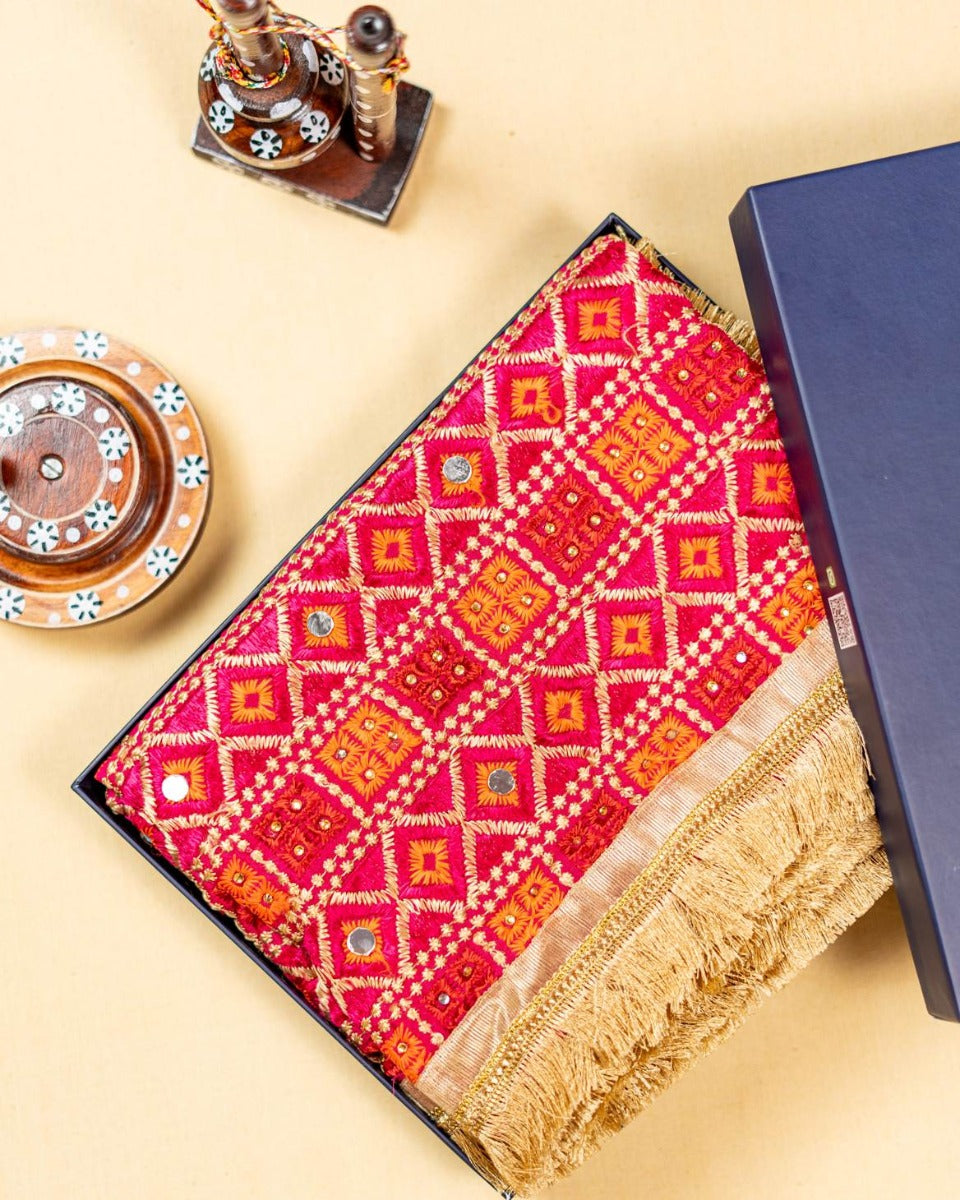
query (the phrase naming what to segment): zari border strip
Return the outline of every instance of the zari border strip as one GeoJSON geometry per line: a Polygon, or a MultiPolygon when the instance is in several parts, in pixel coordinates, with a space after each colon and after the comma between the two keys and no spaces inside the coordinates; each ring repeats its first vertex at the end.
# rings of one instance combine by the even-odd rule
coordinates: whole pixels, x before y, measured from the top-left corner
{"type": "MultiPolygon", "coordinates": [[[[529,1076],[539,1072],[538,1054],[565,1053],[573,1008],[585,1002],[592,1022],[603,1017],[588,1001],[604,979],[631,972],[632,940],[664,905],[679,882],[709,872],[716,842],[731,863],[744,848],[741,825],[748,818],[752,835],[773,843],[777,849],[757,872],[757,886],[769,891],[793,859],[782,860],[791,836],[801,849],[820,827],[833,825],[824,846],[843,845],[854,829],[866,824],[868,839],[877,852],[879,841],[866,782],[860,735],[850,716],[839,675],[833,672],[725,782],[708,794],[566,963],[511,1025],[496,1052],[492,1054],[452,1115],[434,1114],[487,1169],[506,1176],[509,1184],[523,1183],[505,1167],[525,1158],[524,1112],[505,1111],[507,1097],[515,1092],[519,1068],[529,1076]],[[486,1145],[515,1124],[517,1145],[501,1147],[500,1163],[488,1160],[486,1145]],[[564,1037],[543,1040],[551,1031],[564,1037]]],[[[833,935],[881,894],[889,878],[883,865],[868,872],[864,884],[852,889],[849,904],[841,903],[833,935]]],[[[717,929],[695,935],[692,950],[710,961],[709,946],[730,942],[730,930],[717,929]]],[[[541,1184],[551,1176],[549,1137],[535,1164],[528,1161],[526,1170],[541,1184]]],[[[805,961],[829,941],[812,928],[806,943],[793,957],[805,961]]],[[[849,863],[826,875],[833,894],[843,892],[849,863]]],[[[641,1031],[614,1032],[614,1039],[625,1038],[622,1053],[628,1059],[641,1031]]],[[[565,1115],[553,1112],[553,1123],[562,1135],[565,1115]]],[[[583,1103],[602,1104],[603,1096],[584,1094],[583,1103]]],[[[728,985],[721,979],[712,981],[721,994],[728,985]]],[[[703,1041],[703,1031],[694,1029],[687,1036],[703,1041]]],[[[544,1093],[544,1105],[562,1106],[544,1093]]],[[[709,981],[692,979],[694,991],[709,981]]],[[[669,1027],[669,1011],[664,1011],[662,1024],[669,1027]]],[[[777,914],[773,903],[765,922],[777,914]]],[[[745,1010],[750,997],[738,1001],[745,1010]]],[[[646,985],[633,979],[634,988],[646,985]]]]}
{"type": "Polygon", "coordinates": [[[610,909],[612,901],[626,892],[688,817],[702,805],[702,801],[748,760],[757,747],[838,668],[827,623],[823,623],[763,682],[724,727],[712,735],[694,756],[670,773],[638,806],[615,840],[570,891],[529,947],[511,964],[448,1036],[417,1081],[417,1092],[430,1097],[430,1106],[453,1112],[487,1060],[503,1040],[512,1021],[520,1015],[610,909]]]}

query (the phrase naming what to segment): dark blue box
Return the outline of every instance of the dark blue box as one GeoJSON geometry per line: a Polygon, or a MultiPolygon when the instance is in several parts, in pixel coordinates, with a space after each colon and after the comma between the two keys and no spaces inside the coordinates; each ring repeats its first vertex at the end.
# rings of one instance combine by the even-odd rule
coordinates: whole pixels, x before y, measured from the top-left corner
{"type": "Polygon", "coordinates": [[[938,1018],[960,1019],[960,487],[960,143],[748,189],[731,216],[733,234],[852,709],[864,733],[873,769],[876,803],[927,1008],[938,1018]]]}

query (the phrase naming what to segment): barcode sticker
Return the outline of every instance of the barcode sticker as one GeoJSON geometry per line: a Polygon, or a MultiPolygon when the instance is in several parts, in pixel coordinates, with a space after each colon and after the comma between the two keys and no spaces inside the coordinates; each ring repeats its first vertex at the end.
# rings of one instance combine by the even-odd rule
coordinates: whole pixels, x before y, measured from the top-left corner
{"type": "Polygon", "coordinates": [[[839,647],[843,649],[848,649],[857,645],[857,640],[845,592],[841,591],[831,595],[828,599],[832,619],[839,647]]]}

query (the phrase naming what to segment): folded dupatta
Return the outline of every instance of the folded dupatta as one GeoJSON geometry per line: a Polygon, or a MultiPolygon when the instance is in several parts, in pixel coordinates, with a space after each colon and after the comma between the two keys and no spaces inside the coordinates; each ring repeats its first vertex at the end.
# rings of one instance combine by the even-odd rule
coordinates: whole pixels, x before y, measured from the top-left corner
{"type": "Polygon", "coordinates": [[[766,383],[751,334],[666,270],[651,245],[602,236],[557,273],[381,466],[291,555],[257,596],[136,725],[99,771],[110,802],[329,1018],[451,1132],[485,1174],[505,1188],[533,1191],[571,1168],[865,910],[889,883],[858,733],[846,703],[766,383]]]}

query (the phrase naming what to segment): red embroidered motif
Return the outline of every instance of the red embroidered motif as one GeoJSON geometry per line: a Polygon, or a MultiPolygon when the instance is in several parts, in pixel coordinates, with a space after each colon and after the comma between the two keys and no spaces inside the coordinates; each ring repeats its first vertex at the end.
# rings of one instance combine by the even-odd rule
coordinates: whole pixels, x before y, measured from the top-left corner
{"type": "Polygon", "coordinates": [[[394,686],[407,697],[417,700],[434,717],[445,709],[482,675],[481,667],[447,638],[437,634],[420,650],[415,657],[397,670],[392,679],[394,686]]]}
{"type": "Polygon", "coordinates": [[[347,826],[348,818],[345,812],[336,807],[313,786],[302,781],[296,781],[288,786],[272,803],[266,806],[253,828],[266,851],[299,879],[305,872],[308,877],[319,852],[347,826]]]}
{"type": "Polygon", "coordinates": [[[597,549],[607,541],[617,522],[614,514],[581,479],[569,473],[559,483],[540,510],[524,526],[527,535],[546,556],[552,565],[571,575],[583,570],[595,556],[597,549]]]}
{"type": "Polygon", "coordinates": [[[259,595],[140,722],[101,771],[111,805],[125,815],[327,1015],[395,1075],[415,1080],[446,1035],[536,936],[646,798],[718,731],[824,615],[760,366],[698,312],[683,288],[618,239],[606,237],[569,263],[468,371],[417,431],[293,554],[259,595]]]}
{"type": "Polygon", "coordinates": [[[602,792],[589,805],[577,820],[564,831],[558,842],[558,848],[565,857],[582,870],[591,865],[610,844],[629,818],[630,808],[606,792],[602,792]]]}

